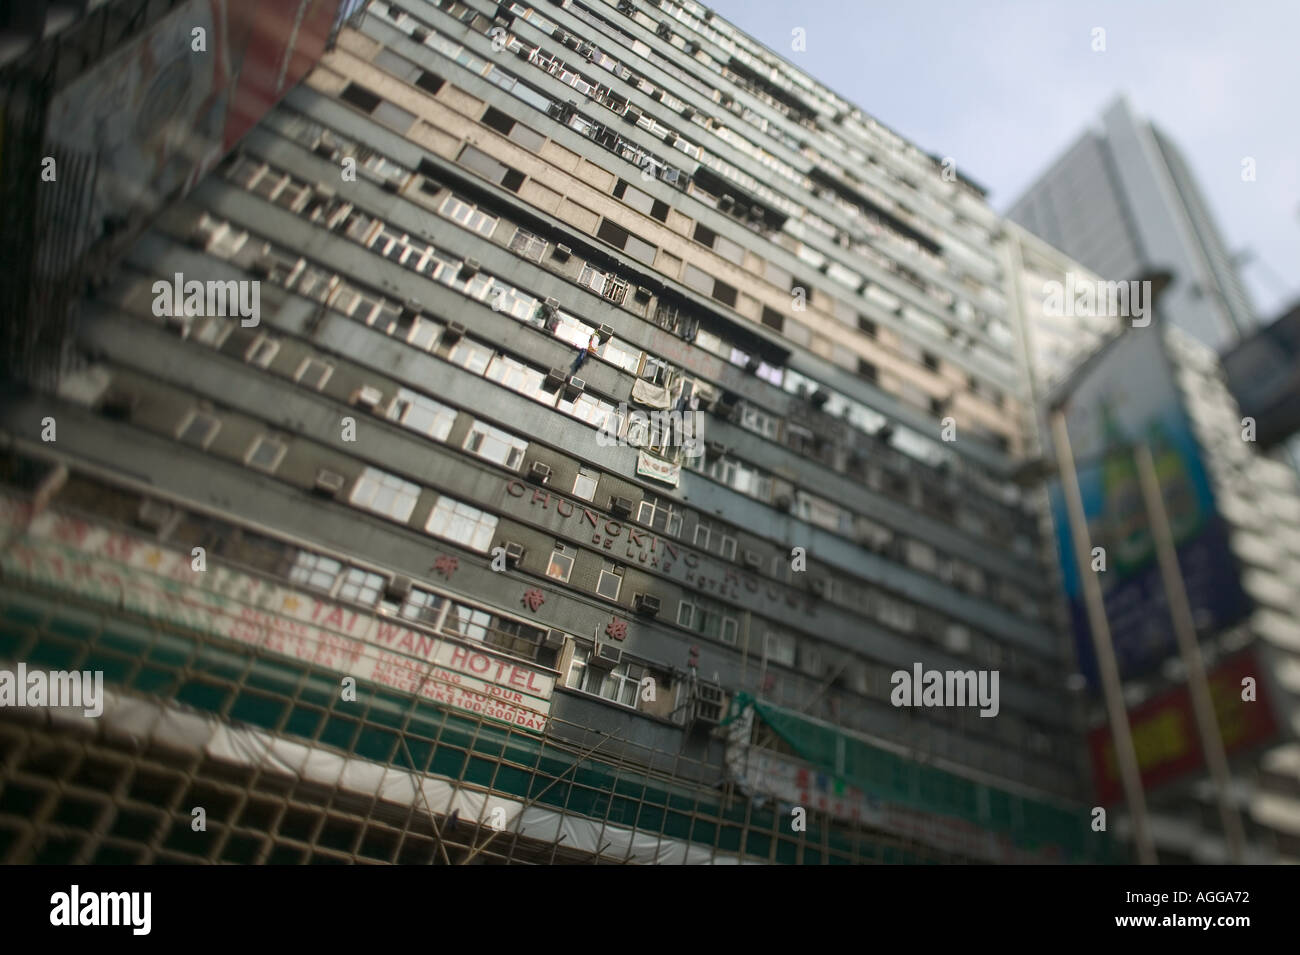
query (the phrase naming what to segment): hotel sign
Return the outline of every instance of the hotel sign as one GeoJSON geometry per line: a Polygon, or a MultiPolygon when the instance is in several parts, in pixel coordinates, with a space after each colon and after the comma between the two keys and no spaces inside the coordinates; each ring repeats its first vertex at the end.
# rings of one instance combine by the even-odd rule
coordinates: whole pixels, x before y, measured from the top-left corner
{"type": "Polygon", "coordinates": [[[617,555],[630,563],[639,563],[707,593],[753,606],[764,603],[785,605],[800,610],[808,616],[816,616],[818,602],[811,594],[799,592],[729,566],[718,572],[715,557],[706,557],[703,561],[699,554],[638,524],[606,517],[603,513],[541,488],[531,488],[518,479],[510,479],[504,488],[510,497],[524,499],[529,506],[556,513],[565,520],[570,534],[577,539],[589,537],[591,545],[617,555]]]}
{"type": "MultiPolygon", "coordinates": [[[[379,684],[537,733],[544,731],[555,683],[555,674],[495,653],[472,641],[451,639],[406,627],[397,622],[217,565],[205,571],[193,571],[190,556],[105,527],[49,511],[38,516],[0,559],[7,577],[48,585],[183,628],[231,640],[379,684]]],[[[26,519],[23,505],[11,498],[0,497],[0,527],[16,528],[26,519]]]]}

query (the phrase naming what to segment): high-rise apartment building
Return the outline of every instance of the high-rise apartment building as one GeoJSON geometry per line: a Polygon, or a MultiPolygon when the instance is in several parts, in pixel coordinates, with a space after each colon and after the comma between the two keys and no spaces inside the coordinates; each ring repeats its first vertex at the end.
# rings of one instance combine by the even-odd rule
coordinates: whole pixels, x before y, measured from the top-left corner
{"type": "Polygon", "coordinates": [[[1085,773],[1040,506],[1011,480],[1020,458],[1038,447],[1026,358],[1011,304],[1019,280],[998,219],[978,189],[696,3],[574,0],[553,4],[407,0],[369,3],[315,68],[196,189],[160,217],[104,292],[85,303],[77,347],[83,364],[52,393],[10,404],[1,660],[105,673],[108,699],[98,723],[54,714],[0,721],[3,859],[820,862],[1103,858],[1107,847],[1078,798],[1085,773]],[[894,673],[916,669],[996,674],[992,696],[960,706],[893,705],[894,673]],[[207,831],[191,827],[194,806],[206,807],[207,831]]]}

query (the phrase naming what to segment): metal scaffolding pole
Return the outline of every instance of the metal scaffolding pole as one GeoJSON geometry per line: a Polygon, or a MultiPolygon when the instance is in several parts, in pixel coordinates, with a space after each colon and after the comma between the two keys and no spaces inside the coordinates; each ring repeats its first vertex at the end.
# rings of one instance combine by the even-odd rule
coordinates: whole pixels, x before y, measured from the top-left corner
{"type": "Polygon", "coordinates": [[[1050,412],[1053,441],[1067,510],[1074,553],[1100,677],[1120,775],[1126,800],[1133,822],[1135,847],[1141,864],[1155,864],[1157,859],[1148,821],[1144,796],[1127,711],[1124,705],[1118,668],[1099,581],[1091,566],[1091,543],[1063,407],[1058,406],[1050,412]]]}
{"type": "Polygon", "coordinates": [[[1157,558],[1181,657],[1187,670],[1188,685],[1205,760],[1213,781],[1230,863],[1241,864],[1244,860],[1244,830],[1240,816],[1230,797],[1230,776],[1221,734],[1213,707],[1192,613],[1179,564],[1173,536],[1150,449],[1145,443],[1139,443],[1134,449],[1145,506],[1151,523],[1157,558]]]}

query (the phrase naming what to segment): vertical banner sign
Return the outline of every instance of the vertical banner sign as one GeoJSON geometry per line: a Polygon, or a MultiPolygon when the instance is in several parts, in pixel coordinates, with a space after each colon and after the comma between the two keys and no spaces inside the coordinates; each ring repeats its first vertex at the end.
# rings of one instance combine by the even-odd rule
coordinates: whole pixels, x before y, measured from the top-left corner
{"type": "MultiPolygon", "coordinates": [[[[1194,619],[1202,631],[1216,631],[1242,620],[1251,610],[1202,459],[1157,326],[1129,330],[1078,377],[1065,405],[1068,434],[1074,454],[1091,544],[1104,549],[1104,570],[1097,569],[1121,675],[1134,676],[1155,668],[1175,651],[1176,641],[1157,562],[1152,531],[1144,506],[1132,446],[1144,442],[1151,449],[1194,619]]],[[[1094,691],[1100,686],[1063,495],[1058,479],[1049,490],[1063,582],[1069,604],[1080,667],[1094,691]]]]}

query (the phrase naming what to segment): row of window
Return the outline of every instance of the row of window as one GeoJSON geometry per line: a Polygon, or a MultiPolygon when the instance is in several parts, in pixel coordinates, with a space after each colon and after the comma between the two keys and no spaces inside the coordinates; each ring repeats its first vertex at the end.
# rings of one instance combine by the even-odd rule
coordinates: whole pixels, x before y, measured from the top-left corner
{"type": "MultiPolygon", "coordinates": [[[[533,371],[529,381],[526,367],[504,356],[495,373],[490,370],[494,361],[489,350],[468,339],[462,339],[453,350],[450,358],[480,374],[486,373],[510,387],[527,393],[531,390],[541,395],[548,404],[552,399],[541,388],[541,372],[533,371]]],[[[723,460],[718,466],[726,471],[718,478],[748,494],[769,498],[771,493],[770,481],[764,481],[761,476],[739,464],[723,460]]],[[[456,209],[467,204],[455,197],[448,196],[460,204],[456,209]]],[[[815,518],[820,512],[809,509],[809,515],[815,518]]],[[[385,240],[384,249],[391,250],[390,240],[385,240]]],[[[381,227],[374,235],[388,235],[381,227]]],[[[442,207],[451,212],[445,201],[442,207]]],[[[826,526],[828,522],[815,521],[826,526]]],[[[494,229],[496,219],[491,220],[494,229]]],[[[840,523],[838,516],[834,523],[840,523]]]]}
{"type": "MultiPolygon", "coordinates": [[[[610,240],[620,248],[623,248],[636,258],[648,264],[653,262],[655,246],[635,236],[631,236],[613,223],[601,226],[612,234],[610,240]]],[[[718,300],[734,308],[735,302],[734,290],[728,293],[726,284],[722,283],[723,288],[719,289],[717,280],[709,279],[706,293],[714,296],[718,300]]],[[[867,284],[860,277],[838,266],[836,273],[842,272],[852,277],[843,279],[857,291],[859,287],[867,284]]],[[[595,128],[589,121],[579,121],[575,119],[571,122],[584,133],[599,138],[599,133],[593,132],[595,128]]],[[[409,19],[408,26],[416,23],[415,19],[404,13],[400,13],[394,10],[393,16],[399,19],[409,19]]],[[[615,136],[610,148],[620,152],[624,151],[620,137],[615,136]]],[[[951,304],[951,293],[939,292],[940,304],[945,305],[951,304]]],[[[814,256],[814,264],[819,267],[826,267],[826,259],[818,253],[814,256]]],[[[894,261],[887,257],[880,257],[890,271],[897,271],[894,261]]],[[[424,41],[431,45],[444,44],[450,42],[442,39],[428,38],[424,41]]],[[[764,189],[761,185],[755,182],[750,184],[753,188],[764,189]]],[[[835,235],[835,230],[830,228],[830,234],[835,235]]],[[[494,68],[493,73],[500,72],[499,68],[494,68]]],[[[633,159],[637,164],[641,164],[639,159],[633,159]]],[[[496,175],[489,175],[496,182],[496,175]]],[[[664,209],[660,215],[667,215],[664,209]]],[[[630,147],[635,151],[639,152],[636,147],[630,147]]],[[[518,42],[512,38],[510,42],[518,42]]],[[[942,325],[939,332],[943,332],[942,325]]],[[[928,408],[928,403],[924,403],[928,408]]]]}

